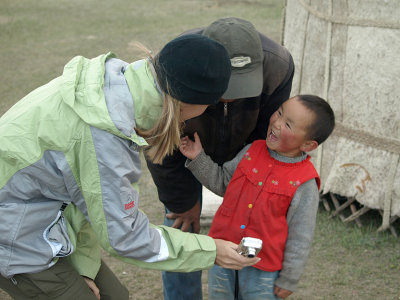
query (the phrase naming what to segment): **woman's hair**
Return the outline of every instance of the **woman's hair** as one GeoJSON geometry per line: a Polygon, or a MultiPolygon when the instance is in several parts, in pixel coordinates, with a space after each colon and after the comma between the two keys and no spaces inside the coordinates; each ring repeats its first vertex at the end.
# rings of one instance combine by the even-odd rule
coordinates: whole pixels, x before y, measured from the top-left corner
{"type": "Polygon", "coordinates": [[[308,137],[313,140],[317,141],[319,145],[324,142],[329,136],[332,132],[334,128],[335,124],[335,118],[334,113],[331,107],[328,102],[321,98],[317,96],[313,95],[298,95],[297,97],[302,104],[307,108],[314,113],[315,118],[313,123],[308,129],[308,137]]]}
{"type": "MultiPolygon", "coordinates": [[[[180,140],[183,124],[180,119],[181,102],[166,93],[163,93],[163,108],[160,117],[154,126],[148,130],[143,130],[135,127],[136,132],[145,139],[149,145],[144,151],[147,158],[154,163],[161,164],[165,156],[172,154],[175,148],[180,145],[180,140]]],[[[157,63],[157,56],[153,58],[150,51],[140,43],[136,43],[137,47],[146,53],[147,57],[150,57],[152,62],[155,64],[157,63]]],[[[152,76],[156,76],[155,71],[152,76]]]]}

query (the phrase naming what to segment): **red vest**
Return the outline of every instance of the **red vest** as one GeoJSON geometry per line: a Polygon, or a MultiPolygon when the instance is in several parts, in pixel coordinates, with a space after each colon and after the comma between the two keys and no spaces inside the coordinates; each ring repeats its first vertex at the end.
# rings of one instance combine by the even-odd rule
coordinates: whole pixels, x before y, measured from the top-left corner
{"type": "Polygon", "coordinates": [[[262,270],[271,272],[281,270],[288,229],[286,217],[289,206],[298,186],[315,177],[319,189],[319,177],[309,157],[299,163],[287,163],[281,162],[271,157],[266,146],[265,140],[258,140],[253,143],[238,165],[228,186],[222,203],[215,215],[209,233],[210,237],[228,240],[238,244],[244,236],[262,239],[263,246],[259,256],[261,260],[255,267],[262,270]]]}

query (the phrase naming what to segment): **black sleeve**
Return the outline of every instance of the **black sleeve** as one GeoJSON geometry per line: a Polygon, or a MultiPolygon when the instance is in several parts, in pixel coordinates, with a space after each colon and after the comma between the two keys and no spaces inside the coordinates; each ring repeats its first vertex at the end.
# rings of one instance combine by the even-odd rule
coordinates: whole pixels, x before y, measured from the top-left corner
{"type": "Polygon", "coordinates": [[[292,58],[290,55],[290,60],[289,69],[285,78],[275,91],[270,95],[262,93],[261,98],[260,110],[258,118],[256,127],[249,137],[246,142],[249,144],[258,139],[265,139],[266,137],[268,127],[270,118],[275,111],[281,106],[283,102],[289,99],[291,91],[292,86],[292,82],[294,74],[294,63],[292,58]]]}
{"type": "Polygon", "coordinates": [[[199,192],[199,183],[189,170],[184,166],[186,159],[180,152],[178,149],[172,155],[168,156],[164,159],[162,164],[154,164],[146,159],[147,165],[157,188],[160,201],[171,211],[177,213],[181,213],[190,209],[195,205],[201,194],[199,192]]]}

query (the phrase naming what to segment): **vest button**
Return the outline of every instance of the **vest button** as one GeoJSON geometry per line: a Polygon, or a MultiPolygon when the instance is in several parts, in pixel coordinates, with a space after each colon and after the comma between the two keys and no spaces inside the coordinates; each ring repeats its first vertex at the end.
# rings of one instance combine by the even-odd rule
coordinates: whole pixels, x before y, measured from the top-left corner
{"type": "Polygon", "coordinates": [[[249,204],[248,207],[251,208],[254,206],[251,204],[249,204]]]}
{"type": "Polygon", "coordinates": [[[258,185],[261,186],[262,184],[262,182],[259,182],[258,185]]]}
{"type": "Polygon", "coordinates": [[[245,229],[245,225],[241,225],[240,227],[241,229],[245,229]]]}

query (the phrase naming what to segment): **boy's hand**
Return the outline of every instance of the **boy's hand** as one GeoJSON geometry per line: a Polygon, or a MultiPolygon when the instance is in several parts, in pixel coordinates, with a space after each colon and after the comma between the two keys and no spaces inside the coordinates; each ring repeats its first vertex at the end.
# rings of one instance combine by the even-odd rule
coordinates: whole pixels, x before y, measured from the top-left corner
{"type": "Polygon", "coordinates": [[[287,297],[292,294],[292,291],[286,290],[279,287],[275,285],[274,290],[274,294],[279,298],[283,299],[287,297]]]}
{"type": "Polygon", "coordinates": [[[194,160],[202,150],[202,145],[199,137],[197,133],[195,131],[194,136],[195,141],[190,140],[188,136],[181,138],[181,143],[180,147],[179,147],[182,154],[186,157],[191,160],[194,160]]]}

